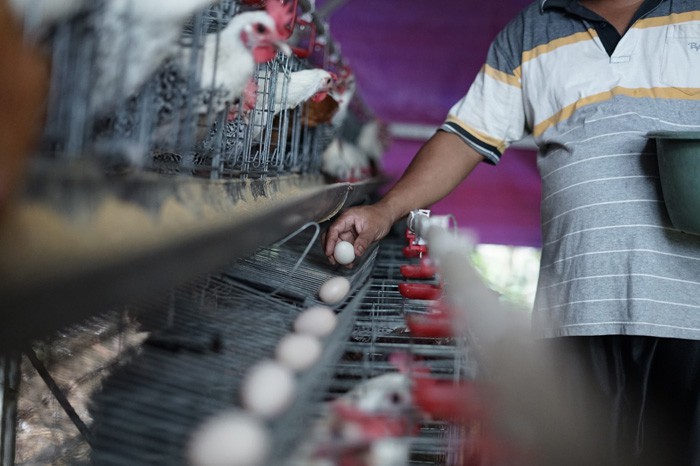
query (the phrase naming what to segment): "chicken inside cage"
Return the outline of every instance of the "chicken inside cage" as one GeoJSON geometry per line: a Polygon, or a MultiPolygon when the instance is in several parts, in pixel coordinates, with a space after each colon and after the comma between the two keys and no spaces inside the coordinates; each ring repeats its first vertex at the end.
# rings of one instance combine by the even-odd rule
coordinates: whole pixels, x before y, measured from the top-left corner
{"type": "MultiPolygon", "coordinates": [[[[28,34],[50,54],[53,65],[51,90],[41,152],[62,160],[89,159],[124,169],[206,173],[211,178],[262,176],[267,174],[302,173],[320,169],[312,154],[322,150],[329,141],[309,125],[300,125],[298,107],[303,107],[309,99],[322,100],[335,86],[331,73],[305,60],[302,53],[293,53],[286,41],[297,21],[297,3],[271,1],[253,6],[228,0],[183,0],[176,2],[134,2],[122,0],[93,2],[68,1],[49,7],[48,2],[14,1],[9,4],[28,34]]],[[[334,111],[325,111],[325,116],[315,119],[314,127],[327,123],[334,111]]],[[[312,22],[306,21],[300,28],[311,29],[312,22]]]]}

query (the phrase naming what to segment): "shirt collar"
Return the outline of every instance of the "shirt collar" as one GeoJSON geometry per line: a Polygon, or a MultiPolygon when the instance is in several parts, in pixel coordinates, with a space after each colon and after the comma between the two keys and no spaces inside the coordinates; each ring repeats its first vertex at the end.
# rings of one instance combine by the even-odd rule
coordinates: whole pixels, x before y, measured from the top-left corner
{"type": "Polygon", "coordinates": [[[540,0],[540,8],[542,12],[546,9],[556,8],[557,7],[564,8],[571,3],[578,1],[576,0],[540,0]]]}
{"type": "MultiPolygon", "coordinates": [[[[578,0],[540,0],[540,7],[541,13],[548,9],[558,8],[562,8],[567,9],[567,7],[572,6],[572,7],[576,4],[578,4],[578,0]]],[[[659,4],[667,0],[659,0],[655,3],[659,4]]]]}

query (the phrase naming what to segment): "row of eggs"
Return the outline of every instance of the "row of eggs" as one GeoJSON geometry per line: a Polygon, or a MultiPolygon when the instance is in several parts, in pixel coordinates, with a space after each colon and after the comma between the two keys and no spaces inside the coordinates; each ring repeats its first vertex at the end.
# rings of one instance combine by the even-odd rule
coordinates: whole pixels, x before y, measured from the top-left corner
{"type": "MultiPolygon", "coordinates": [[[[296,389],[295,373],[309,369],[323,353],[321,339],[331,334],[337,325],[337,316],[329,306],[317,305],[308,308],[299,314],[293,324],[294,331],[280,339],[275,351],[275,359],[266,359],[253,366],[246,375],[241,385],[241,404],[245,410],[232,408],[209,419],[197,429],[187,448],[188,463],[195,466],[258,466],[263,464],[272,443],[264,421],[280,415],[292,404],[296,389]]],[[[329,278],[319,289],[319,299],[327,304],[336,304],[343,300],[350,289],[350,282],[344,277],[329,278]]]]}

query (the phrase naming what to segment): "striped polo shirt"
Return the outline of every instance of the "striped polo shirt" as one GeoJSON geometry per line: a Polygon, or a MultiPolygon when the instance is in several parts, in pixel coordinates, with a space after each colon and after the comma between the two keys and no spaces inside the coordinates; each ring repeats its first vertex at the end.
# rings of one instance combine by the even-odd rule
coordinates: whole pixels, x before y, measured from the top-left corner
{"type": "Polygon", "coordinates": [[[533,312],[533,327],[538,337],[621,334],[700,339],[700,236],[682,232],[672,227],[661,194],[654,140],[647,136],[651,131],[700,131],[700,0],[646,0],[622,38],[612,26],[574,0],[541,0],[526,8],[491,43],[486,62],[465,97],[453,106],[441,129],[456,134],[485,157],[485,161],[496,164],[509,144],[531,134],[539,148],[537,162],[542,181],[541,212],[543,243],[538,289],[533,312]]]}

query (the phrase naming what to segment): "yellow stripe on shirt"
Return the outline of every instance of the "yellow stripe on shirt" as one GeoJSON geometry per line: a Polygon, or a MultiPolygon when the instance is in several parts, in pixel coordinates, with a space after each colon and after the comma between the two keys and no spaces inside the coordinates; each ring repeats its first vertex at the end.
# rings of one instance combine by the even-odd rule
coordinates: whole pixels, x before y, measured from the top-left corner
{"type": "MultiPolygon", "coordinates": [[[[594,29],[588,29],[588,30],[557,39],[553,40],[552,41],[538,46],[530,50],[523,52],[522,59],[522,63],[526,63],[528,61],[536,58],[544,54],[549,53],[561,47],[581,42],[589,41],[598,36],[597,33],[594,29]]],[[[519,75],[519,73],[514,72],[514,74],[519,75]]]]}
{"type": "Polygon", "coordinates": [[[626,96],[636,98],[652,98],[686,100],[700,100],[700,89],[694,88],[679,88],[665,87],[643,88],[633,88],[615,87],[610,90],[596,94],[580,99],[564,108],[549,118],[535,125],[533,132],[533,136],[540,136],[549,128],[569,118],[578,110],[584,106],[609,100],[617,96],[626,96]]]}
{"type": "Polygon", "coordinates": [[[673,13],[667,16],[647,18],[645,19],[641,19],[634,23],[633,28],[643,28],[658,27],[667,25],[700,20],[700,11],[689,11],[691,12],[679,13],[673,13]]]}
{"type": "Polygon", "coordinates": [[[480,71],[492,78],[505,84],[519,88],[521,88],[521,84],[518,77],[504,72],[492,67],[485,63],[480,71]]]}

